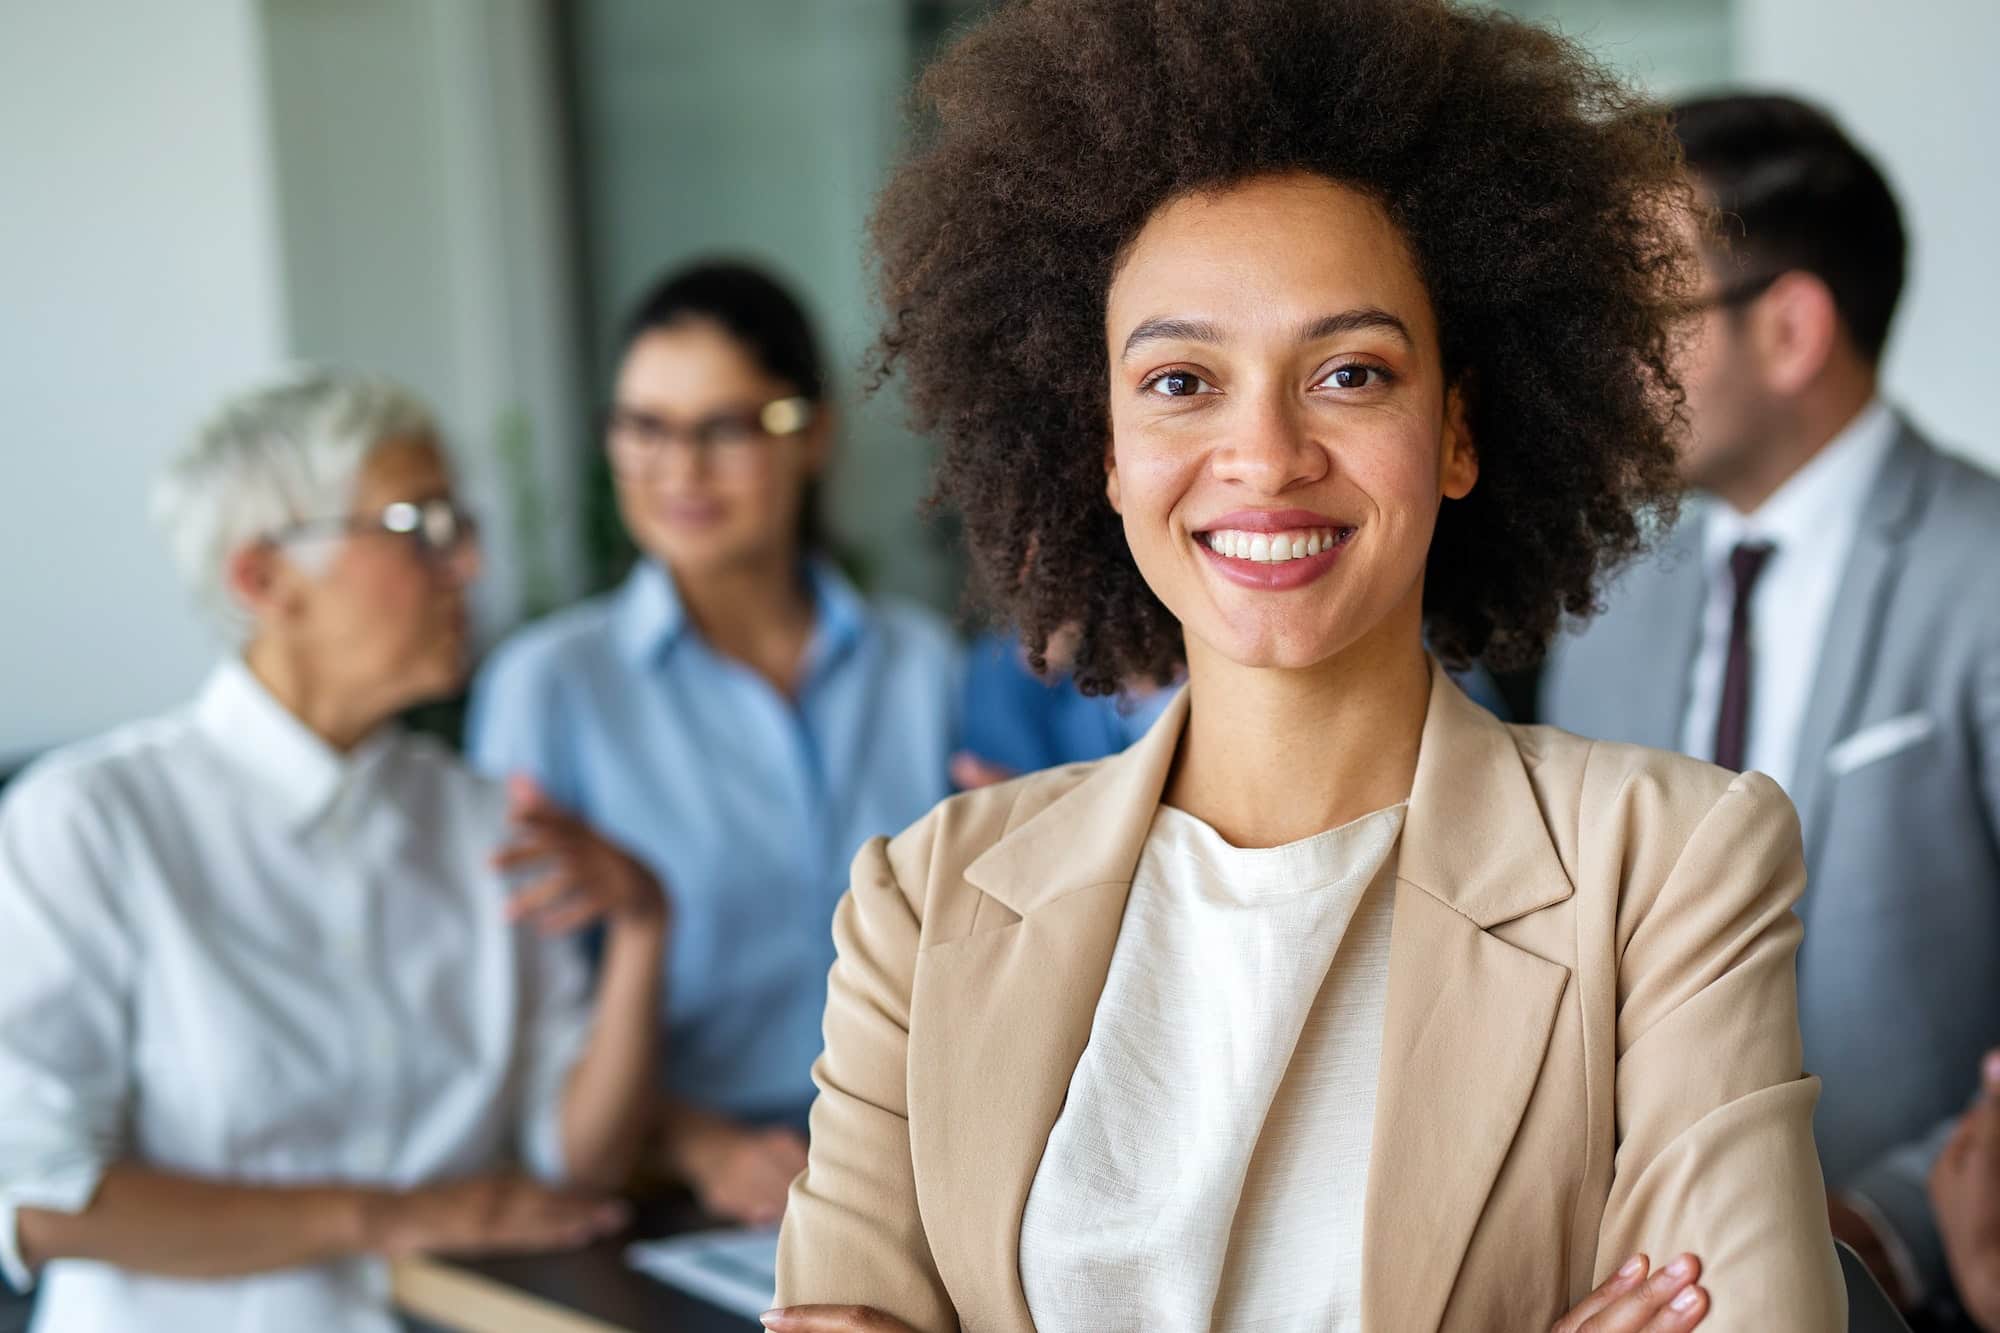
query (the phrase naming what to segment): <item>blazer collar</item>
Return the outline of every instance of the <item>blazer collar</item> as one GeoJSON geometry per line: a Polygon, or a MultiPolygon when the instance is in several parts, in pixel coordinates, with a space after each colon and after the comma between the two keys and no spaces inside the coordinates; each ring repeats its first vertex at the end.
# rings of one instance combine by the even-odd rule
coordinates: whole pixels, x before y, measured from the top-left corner
{"type": "MultiPolygon", "coordinates": [[[[1442,667],[1433,661],[1431,693],[1402,842],[1399,875],[1484,929],[1564,900],[1573,890],[1549,837],[1510,728],[1468,698],[1442,667]]],[[[1101,763],[1076,786],[1011,829],[967,868],[966,879],[1022,917],[1077,890],[1112,882],[1130,883],[1188,718],[1190,702],[1184,689],[1138,743],[1101,763]]]]}
{"type": "MultiPolygon", "coordinates": [[[[1379,1086],[1367,1201],[1363,1315],[1369,1327],[1437,1328],[1471,1236],[1538,1077],[1568,973],[1484,929],[1564,900],[1574,892],[1552,845],[1513,733],[1474,703],[1434,664],[1430,704],[1401,844],[1383,1034],[1384,1064],[1379,1086]]],[[[930,1021],[911,1028],[912,1139],[925,1207],[962,1220],[933,1250],[970,1326],[1027,1327],[1031,1319],[1018,1274],[1019,1227],[1035,1175],[1092,1028],[1135,869],[1190,709],[1183,694],[1142,740],[1012,827],[966,870],[966,878],[1012,914],[980,921],[973,933],[930,946],[931,976],[951,978],[927,998],[930,1021]]]]}

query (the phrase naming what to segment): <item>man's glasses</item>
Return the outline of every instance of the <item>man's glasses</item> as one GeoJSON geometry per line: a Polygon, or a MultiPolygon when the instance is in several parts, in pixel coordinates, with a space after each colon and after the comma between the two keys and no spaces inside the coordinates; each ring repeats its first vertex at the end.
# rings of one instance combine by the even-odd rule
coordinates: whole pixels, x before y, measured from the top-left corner
{"type": "Polygon", "coordinates": [[[790,396],[750,408],[716,412],[684,425],[636,408],[612,407],[605,416],[606,449],[614,471],[627,477],[642,474],[667,452],[667,446],[679,440],[686,443],[698,460],[722,468],[741,468],[753,463],[771,439],[799,434],[811,424],[814,416],[813,404],[804,397],[790,396]]]}
{"type": "Polygon", "coordinates": [[[1682,307],[1685,313],[1693,314],[1712,309],[1733,309],[1748,304],[1764,294],[1783,274],[1783,270],[1742,280],[1713,292],[1702,294],[1691,299],[1682,307]]]}
{"type": "Polygon", "coordinates": [[[477,519],[450,499],[439,498],[420,502],[403,501],[390,504],[372,518],[350,517],[301,520],[271,534],[269,540],[281,543],[314,536],[363,534],[381,532],[408,538],[427,556],[441,559],[477,537],[477,519]]]}

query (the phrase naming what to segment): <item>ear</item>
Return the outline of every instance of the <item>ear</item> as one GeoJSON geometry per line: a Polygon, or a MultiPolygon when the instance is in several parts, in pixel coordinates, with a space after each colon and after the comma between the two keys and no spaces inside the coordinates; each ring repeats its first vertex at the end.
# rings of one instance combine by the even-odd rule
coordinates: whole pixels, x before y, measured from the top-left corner
{"type": "Polygon", "coordinates": [[[1776,394],[1791,396],[1803,391],[1823,372],[1833,356],[1842,333],[1838,311],[1829,287],[1818,277],[1801,271],[1789,271],[1777,279],[1750,311],[1760,373],[1767,387],[1776,394]]]}
{"type": "Polygon", "coordinates": [[[1467,419],[1466,396],[1461,387],[1455,384],[1447,392],[1445,405],[1441,475],[1441,489],[1444,497],[1455,500],[1462,499],[1472,491],[1479,474],[1478,457],[1467,419]]]}
{"type": "Polygon", "coordinates": [[[1106,474],[1106,492],[1107,498],[1114,512],[1122,514],[1121,494],[1114,447],[1108,434],[1104,448],[1104,463],[1106,474]]]}
{"type": "Polygon", "coordinates": [[[269,541],[255,541],[237,548],[226,557],[224,571],[225,585],[232,600],[257,622],[267,623],[282,617],[296,602],[296,572],[279,547],[269,541]]]}

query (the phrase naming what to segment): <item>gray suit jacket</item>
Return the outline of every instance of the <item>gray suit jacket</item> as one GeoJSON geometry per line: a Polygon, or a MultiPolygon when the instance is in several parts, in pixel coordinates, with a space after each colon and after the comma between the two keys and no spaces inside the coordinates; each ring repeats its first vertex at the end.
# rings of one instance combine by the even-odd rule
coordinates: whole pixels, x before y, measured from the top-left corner
{"type": "MultiPolygon", "coordinates": [[[[1930,1163],[1977,1085],[1979,1056],[2000,1040],[2000,480],[1936,451],[1906,424],[1879,476],[1840,584],[1803,726],[1794,795],[1804,827],[1808,882],[1799,910],[1806,929],[1799,955],[1800,1017],[1807,1068],[1825,1081],[1814,1124],[1828,1187],[1866,1196],[1906,1242],[1929,1291],[1949,1289],[1925,1188],[1930,1163]]],[[[1584,735],[1678,749],[1705,594],[1698,518],[1691,518],[1608,590],[1606,613],[1557,645],[1543,685],[1543,720],[1584,735]]]]}

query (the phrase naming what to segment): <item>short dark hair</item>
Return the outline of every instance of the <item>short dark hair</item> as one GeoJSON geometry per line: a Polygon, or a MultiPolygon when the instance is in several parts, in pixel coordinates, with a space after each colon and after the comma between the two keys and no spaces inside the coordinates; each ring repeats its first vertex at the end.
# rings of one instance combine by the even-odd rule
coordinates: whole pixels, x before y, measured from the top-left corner
{"type": "MultiPolygon", "coordinates": [[[[817,336],[801,302],[767,271],[743,261],[709,258],[672,271],[659,278],[631,310],[622,327],[618,353],[621,361],[643,335],[693,321],[709,321],[728,333],[765,373],[789,385],[793,392],[819,407],[826,401],[827,388],[817,336]]],[[[821,550],[828,544],[818,480],[809,482],[802,497],[798,534],[801,552],[821,550]]]]}
{"type": "Polygon", "coordinates": [[[1723,240],[1756,276],[1801,269],[1826,284],[1856,349],[1872,364],[1880,361],[1905,279],[1908,240],[1896,199],[1880,170],[1824,110],[1791,96],[1770,94],[1730,94],[1688,100],[1675,108],[1675,128],[1690,168],[1714,199],[1723,240]]]}
{"type": "Polygon", "coordinates": [[[1541,27],[1440,0],[1050,0],[1004,7],[931,68],[920,87],[935,123],[888,185],[872,223],[888,315],[881,369],[903,374],[916,427],[943,442],[936,494],[960,513],[980,583],[1036,654],[1065,625],[1082,627],[1073,668],[1082,689],[1102,694],[1135,677],[1168,678],[1185,653],[1181,627],[1144,582],[1105,494],[1103,458],[1109,430],[1105,304],[1119,254],[1161,205],[1196,191],[1298,170],[1345,184],[1378,199],[1410,243],[1437,315],[1446,375],[1462,390],[1482,474],[1468,498],[1445,503],[1429,553],[1424,612],[1431,645],[1449,663],[1481,658],[1502,669],[1536,659],[1564,615],[1591,612],[1604,570],[1642,547],[1641,512],[1673,513],[1679,389],[1670,367],[1676,309],[1685,308],[1693,257],[1671,221],[1690,196],[1666,118],[1573,45],[1541,27]]]}

